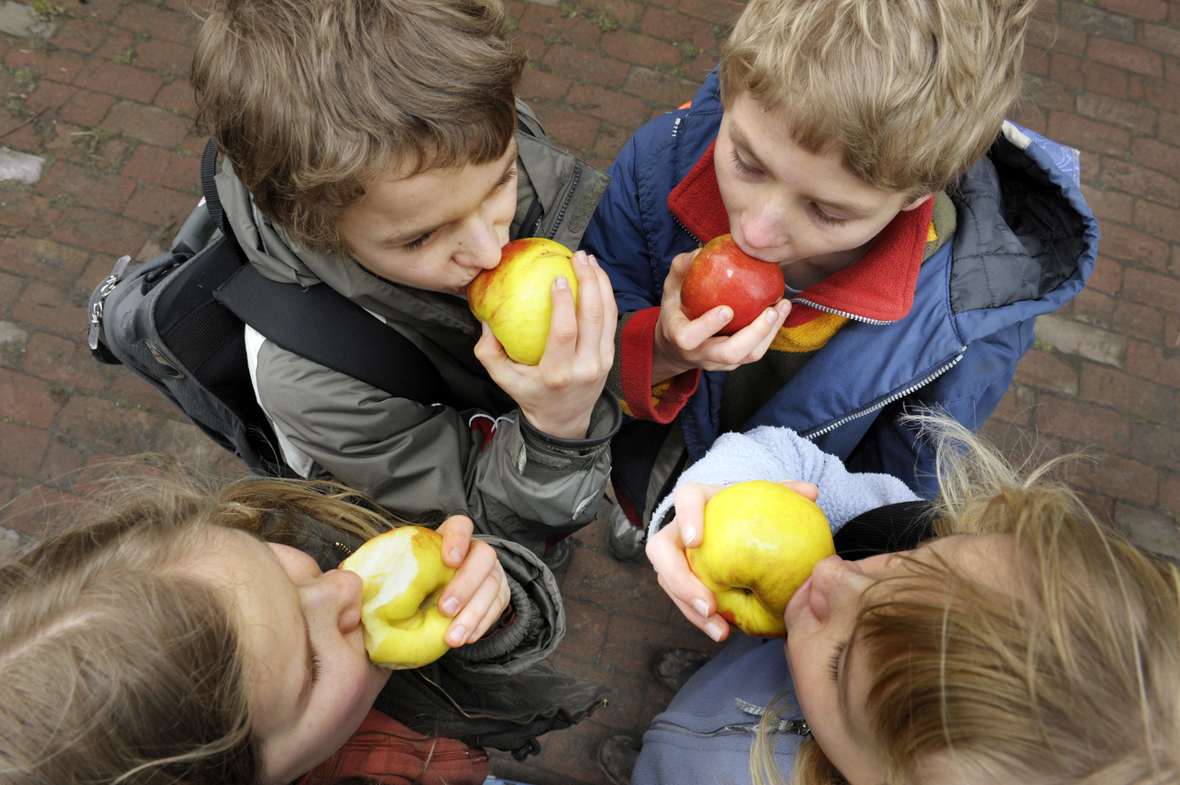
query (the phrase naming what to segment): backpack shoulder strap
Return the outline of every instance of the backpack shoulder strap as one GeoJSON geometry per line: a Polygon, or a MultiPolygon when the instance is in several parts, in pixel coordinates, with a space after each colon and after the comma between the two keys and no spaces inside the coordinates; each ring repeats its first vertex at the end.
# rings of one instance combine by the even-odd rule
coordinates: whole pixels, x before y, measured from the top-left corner
{"type": "Polygon", "coordinates": [[[217,147],[214,139],[209,139],[202,157],[201,178],[207,208],[211,217],[230,242],[243,266],[212,295],[239,319],[282,348],[399,397],[424,403],[449,402],[448,390],[439,372],[418,347],[395,330],[325,284],[305,288],[295,283],[285,284],[265,278],[248,260],[227,222],[215,186],[217,147]]]}

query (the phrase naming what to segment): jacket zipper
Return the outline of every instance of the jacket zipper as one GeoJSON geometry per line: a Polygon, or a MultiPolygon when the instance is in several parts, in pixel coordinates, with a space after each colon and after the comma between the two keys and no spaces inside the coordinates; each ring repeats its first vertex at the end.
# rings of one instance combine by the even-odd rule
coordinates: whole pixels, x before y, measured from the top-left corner
{"type": "Polygon", "coordinates": [[[570,187],[559,209],[554,222],[550,229],[547,238],[552,240],[555,236],[564,218],[564,216],[580,181],[581,173],[581,164],[576,162],[570,187]]]}
{"type": "MultiPolygon", "coordinates": [[[[693,731],[680,725],[666,721],[657,721],[652,723],[652,729],[668,730],[684,735],[696,738],[711,738],[743,734],[752,735],[757,733],[759,723],[737,724],[726,725],[714,731],[706,732],[693,731]]],[[[810,731],[805,720],[781,720],[776,728],[771,729],[771,733],[787,733],[806,737],[810,735],[810,731]]]]}
{"type": "Polygon", "coordinates": [[[963,346],[959,354],[946,364],[939,368],[919,382],[865,408],[845,416],[817,431],[804,435],[807,439],[812,440],[833,430],[851,421],[879,410],[929,384],[954,366],[964,357],[967,346],[963,346]]]}
{"type": "Polygon", "coordinates": [[[860,316],[821,305],[800,297],[791,300],[792,303],[796,303],[803,304],[821,311],[856,321],[873,325],[888,325],[896,322],[898,320],[876,320],[860,316]]]}

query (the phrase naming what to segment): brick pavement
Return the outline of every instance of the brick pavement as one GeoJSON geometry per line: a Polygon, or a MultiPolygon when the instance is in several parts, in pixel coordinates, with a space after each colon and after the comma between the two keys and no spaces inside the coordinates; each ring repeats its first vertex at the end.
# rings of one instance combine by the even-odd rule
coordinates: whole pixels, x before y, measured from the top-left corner
{"type": "MultiPolygon", "coordinates": [[[[237,474],[241,467],[197,432],[148,386],[120,369],[98,366],[88,357],[82,326],[87,295],[123,252],[149,259],[167,241],[198,198],[198,156],[205,139],[192,127],[188,64],[194,23],[183,0],[66,2],[60,10],[41,0],[26,7],[10,1],[0,6],[1,145],[45,158],[35,183],[0,182],[0,500],[4,545],[18,532],[32,532],[56,503],[84,497],[78,471],[111,458],[146,450],[164,450],[219,474],[237,474]]],[[[1083,188],[1102,224],[1101,254],[1091,284],[1068,308],[1038,321],[1038,345],[1020,364],[1014,385],[984,430],[1020,455],[1084,449],[1097,459],[1076,469],[1074,480],[1097,512],[1134,532],[1149,547],[1180,555],[1176,523],[1180,497],[1180,2],[1161,0],[1042,0],[1026,49],[1027,96],[1014,119],[1082,150],[1083,188]]],[[[718,46],[740,3],[703,0],[591,0],[555,3],[508,0],[514,30],[531,57],[522,90],[556,142],[604,168],[639,124],[692,97],[696,85],[716,62],[718,46]]],[[[497,771],[536,783],[602,783],[592,756],[599,740],[615,731],[640,731],[670,697],[648,674],[648,659],[663,644],[703,641],[673,610],[645,566],[617,564],[607,555],[601,526],[578,535],[574,558],[562,577],[572,629],[557,658],[560,667],[609,682],[620,688],[611,705],[574,729],[549,736],[541,755],[521,765],[497,758],[497,771]]]]}

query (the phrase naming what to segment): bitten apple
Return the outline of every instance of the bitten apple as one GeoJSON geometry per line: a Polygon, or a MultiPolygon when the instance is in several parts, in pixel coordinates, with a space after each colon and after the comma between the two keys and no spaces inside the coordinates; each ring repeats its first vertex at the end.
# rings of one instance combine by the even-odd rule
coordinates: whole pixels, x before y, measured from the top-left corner
{"type": "Polygon", "coordinates": [[[560,243],[542,238],[522,238],[504,245],[501,260],[497,266],[479,273],[466,289],[469,306],[474,315],[487,323],[509,357],[516,362],[527,365],[538,365],[541,359],[549,332],[552,310],[551,285],[558,276],[565,276],[576,302],[577,283],[571,261],[572,252],[560,243]]]}
{"type": "Polygon", "coordinates": [[[418,526],[403,526],[371,538],[339,566],[359,574],[363,581],[361,617],[366,648],[372,661],[382,667],[392,670],[415,668],[434,662],[450,649],[444,638],[452,620],[439,613],[437,599],[455,573],[455,569],[445,566],[442,556],[443,537],[435,531],[418,526]]]}
{"type": "Polygon", "coordinates": [[[786,634],[783,615],[790,598],[811,573],[817,562],[835,552],[832,534],[826,517],[816,504],[780,484],[766,481],[750,481],[729,486],[716,494],[705,505],[701,544],[685,552],[691,570],[715,595],[718,614],[747,634],[768,637],[780,637],[786,634]]]}
{"type": "Polygon", "coordinates": [[[720,305],[728,305],[733,311],[733,318],[716,334],[729,336],[750,324],[764,311],[783,297],[786,283],[781,268],[776,264],[755,259],[744,253],[728,233],[709,241],[695,257],[682,285],[680,296],[682,309],[689,319],[695,319],[720,305]]]}

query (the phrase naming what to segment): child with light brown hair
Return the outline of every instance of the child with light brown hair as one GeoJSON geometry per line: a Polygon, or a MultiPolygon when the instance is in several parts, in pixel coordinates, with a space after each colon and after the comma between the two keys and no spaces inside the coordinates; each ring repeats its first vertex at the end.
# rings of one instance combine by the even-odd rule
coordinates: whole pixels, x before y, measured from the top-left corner
{"type": "Polygon", "coordinates": [[[1020,94],[1023,39],[1037,0],[750,0],[724,45],[718,66],[688,105],[654,120],[637,132],[610,168],[611,179],[582,244],[610,274],[620,315],[616,369],[609,384],[632,417],[614,440],[613,484],[621,505],[611,528],[611,547],[620,558],[639,558],[649,517],[685,467],[700,458],[720,434],[767,425],[790,427],[857,470],[893,474],[924,496],[934,495],[934,451],[899,419],[908,406],[938,406],[973,431],[986,419],[1009,387],[1018,359],[1032,347],[1034,317],[1058,309],[1082,289],[1096,258],[1098,226],[1079,189],[1077,153],[1004,120],[1020,94]],[[723,335],[734,309],[722,304],[691,320],[681,306],[681,290],[696,247],[726,233],[749,257],[781,268],[786,284],[782,300],[734,335],[723,335]]]}
{"type": "MultiPolygon", "coordinates": [[[[936,444],[941,496],[933,504],[900,492],[879,476],[846,473],[835,457],[825,456],[789,429],[759,428],[747,435],[727,434],[675,492],[675,519],[657,533],[647,547],[663,586],[690,619],[695,601],[713,601],[707,588],[675,568],[685,544],[700,544],[704,503],[723,486],[697,483],[781,478],[789,465],[793,476],[816,485],[837,537],[871,516],[845,517],[875,502],[908,507],[907,525],[892,532],[921,541],[901,551],[856,558],[831,555],[792,596],[783,617],[788,628],[784,641],[736,635],[722,652],[688,679],[666,710],[654,719],[629,780],[633,784],[792,783],[793,785],[957,785],[961,782],[1102,785],[1180,782],[1180,568],[1139,549],[1108,525],[1099,522],[1065,484],[1049,477],[1062,458],[1022,475],[993,449],[947,418],[924,417],[908,420],[936,444]]],[[[791,487],[815,495],[801,482],[791,487]]]]}
{"type": "Polygon", "coordinates": [[[459,569],[438,600],[458,599],[464,610],[452,623],[467,625],[479,641],[422,668],[390,672],[369,661],[361,622],[362,578],[337,566],[364,541],[401,523],[343,486],[294,480],[249,479],[226,485],[187,476],[174,465],[155,472],[142,460],[119,468],[99,503],[75,526],[66,527],[0,565],[0,782],[25,785],[71,783],[207,785],[310,785],[332,781],[481,785],[488,771],[486,746],[526,750],[538,734],[576,722],[601,703],[606,689],[542,666],[564,633],[565,619],[556,582],[537,556],[510,541],[472,539],[472,522],[464,516],[451,516],[439,526],[445,563],[459,569]]]}
{"type": "Polygon", "coordinates": [[[192,75],[200,125],[212,136],[225,160],[215,186],[228,225],[254,269],[273,282],[334,289],[410,343],[441,382],[427,398],[394,395],[301,356],[247,325],[244,340],[255,397],[274,431],[282,458],[294,474],[307,478],[333,477],[408,518],[439,509],[470,516],[479,532],[515,539],[539,554],[594,518],[609,476],[609,442],[621,419],[616,399],[602,390],[612,361],[616,315],[609,281],[590,255],[574,255],[575,282],[559,276],[550,290],[553,313],[545,352],[537,366],[516,364],[468,308],[464,288],[481,272],[498,264],[503,245],[518,237],[543,236],[575,249],[606,181],[605,175],[550,144],[529,108],[515,98],[526,55],[508,39],[506,11],[498,0],[213,0],[197,37],[192,75]]]}

